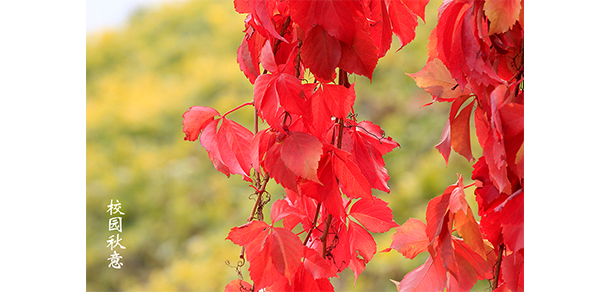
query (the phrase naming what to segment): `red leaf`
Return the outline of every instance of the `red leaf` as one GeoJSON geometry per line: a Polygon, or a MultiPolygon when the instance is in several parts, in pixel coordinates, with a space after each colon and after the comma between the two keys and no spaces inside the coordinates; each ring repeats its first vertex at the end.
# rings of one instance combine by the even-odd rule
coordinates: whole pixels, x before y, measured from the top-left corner
{"type": "Polygon", "coordinates": [[[249,262],[250,262],[249,273],[254,285],[258,289],[262,289],[272,285],[277,282],[285,279],[284,275],[279,272],[272,258],[272,253],[277,252],[277,251],[272,250],[270,242],[273,242],[272,236],[267,236],[259,251],[253,252],[246,250],[246,256],[250,255],[249,262]]]}
{"type": "Polygon", "coordinates": [[[350,215],[365,227],[368,231],[378,233],[385,232],[394,227],[400,226],[393,220],[392,210],[388,207],[388,203],[377,197],[373,197],[373,200],[361,199],[354,203],[350,211],[350,215]]]}
{"type": "Polygon", "coordinates": [[[286,73],[279,74],[279,75],[275,81],[276,90],[278,95],[279,102],[286,110],[292,114],[297,115],[304,115],[305,111],[304,110],[306,101],[301,81],[294,76],[286,73]]]}
{"type": "Polygon", "coordinates": [[[343,0],[330,1],[322,0],[301,0],[289,2],[291,16],[294,20],[306,33],[316,25],[322,26],[331,35],[342,42],[351,43],[354,36],[354,27],[358,24],[354,19],[351,7],[347,5],[343,0]]]}
{"type": "Polygon", "coordinates": [[[364,29],[357,25],[356,33],[351,43],[341,43],[341,57],[338,66],[349,73],[353,73],[365,76],[372,80],[372,75],[378,61],[378,56],[379,50],[371,37],[364,29]]]}
{"type": "Polygon", "coordinates": [[[446,286],[447,279],[446,274],[440,259],[435,260],[430,256],[423,265],[422,265],[405,275],[399,286],[399,292],[421,292],[442,291],[446,286]]]}
{"type": "Polygon", "coordinates": [[[353,148],[352,153],[354,156],[354,160],[360,169],[362,173],[372,187],[389,193],[389,188],[387,184],[389,177],[382,156],[400,145],[389,138],[385,138],[379,126],[375,125],[368,121],[362,121],[347,131],[351,134],[353,148]]]}
{"type": "Polygon", "coordinates": [[[358,224],[351,222],[349,226],[348,232],[350,239],[350,244],[353,256],[359,255],[368,263],[372,258],[376,252],[376,244],[371,234],[358,224]]]}
{"type": "Polygon", "coordinates": [[[272,291],[312,291],[310,292],[319,291],[334,291],[334,289],[328,278],[322,278],[316,279],[302,264],[297,271],[293,285],[289,287],[280,288],[275,290],[269,289],[272,291]]]}
{"type": "Polygon", "coordinates": [[[257,132],[252,141],[251,154],[251,161],[252,165],[255,170],[260,172],[260,166],[265,154],[269,148],[273,146],[275,142],[276,135],[268,129],[257,132]]]}
{"type": "MultiPolygon", "coordinates": [[[[278,200],[272,204],[271,210],[270,217],[272,221],[272,225],[277,222],[288,217],[293,217],[293,220],[299,220],[303,217],[300,213],[298,209],[292,206],[285,200],[278,200]]],[[[287,227],[288,231],[289,230],[293,229],[287,227]]],[[[286,221],[284,221],[284,225],[286,225],[286,221]]]]}
{"type": "Polygon", "coordinates": [[[359,168],[352,160],[351,153],[335,148],[333,150],[334,154],[332,163],[334,172],[340,184],[344,194],[353,198],[362,198],[370,202],[373,199],[370,185],[366,179],[362,174],[359,168]]]}
{"type": "Polygon", "coordinates": [[[301,47],[301,55],[304,65],[309,68],[317,79],[329,82],[334,79],[335,69],[339,63],[339,60],[341,56],[341,46],[338,40],[326,32],[322,26],[317,26],[310,30],[301,47]]]}
{"type": "Polygon", "coordinates": [[[448,165],[448,161],[451,151],[451,128],[450,119],[448,119],[443,129],[441,137],[441,140],[435,147],[444,158],[446,162],[446,165],[448,165]]]}
{"type": "Polygon", "coordinates": [[[259,32],[255,30],[251,27],[248,27],[245,34],[241,44],[238,49],[237,54],[237,61],[239,65],[241,70],[249,80],[253,85],[255,81],[260,74],[259,61],[260,63],[259,54],[262,47],[264,39],[259,32]]]}
{"type": "Polygon", "coordinates": [[[387,9],[387,0],[374,0],[369,3],[369,8],[371,12],[371,21],[370,34],[375,44],[379,49],[379,58],[385,56],[386,52],[390,49],[392,41],[392,31],[391,24],[387,9]]]}
{"type": "Polygon", "coordinates": [[[275,27],[275,25],[272,19],[273,14],[271,13],[275,7],[275,0],[249,0],[249,7],[250,11],[257,23],[260,23],[265,30],[267,32],[274,37],[285,42],[287,41],[281,36],[280,36],[275,27]]]}
{"type": "Polygon", "coordinates": [[[426,215],[426,219],[427,223],[426,232],[428,239],[432,242],[434,242],[435,238],[440,235],[443,225],[444,219],[448,211],[449,201],[451,193],[456,187],[455,185],[451,185],[444,191],[443,195],[436,197],[429,201],[427,208],[426,215]]]}
{"type": "Polygon", "coordinates": [[[391,248],[396,250],[407,258],[412,259],[420,253],[426,251],[429,241],[428,237],[426,235],[426,224],[418,219],[412,218],[408,220],[401,226],[396,229],[396,233],[392,235],[392,239],[391,248]]]}
{"type": "Polygon", "coordinates": [[[252,285],[249,283],[243,280],[238,279],[232,281],[228,284],[226,286],[224,292],[239,292],[248,291],[252,289],[252,285]]]}
{"type": "Polygon", "coordinates": [[[277,119],[280,106],[279,99],[276,88],[275,83],[277,79],[277,75],[267,74],[258,76],[254,84],[254,104],[261,117],[272,127],[277,130],[281,130],[282,128],[277,119]]]}
{"type": "Polygon", "coordinates": [[[333,170],[333,160],[327,148],[319,161],[317,173],[320,183],[306,182],[301,184],[301,193],[304,195],[323,203],[326,210],[336,218],[344,219],[346,215],[342,197],[338,185],[336,176],[333,170]]]}
{"type": "Polygon", "coordinates": [[[455,237],[452,238],[455,251],[456,258],[459,264],[458,265],[460,268],[470,266],[480,280],[492,278],[493,276],[493,266],[496,260],[495,253],[490,245],[485,245],[485,256],[483,257],[478,253],[472,250],[470,246],[463,240],[455,237]]]}
{"type": "Polygon", "coordinates": [[[193,106],[186,111],[183,115],[183,131],[186,135],[184,139],[190,141],[195,141],[198,137],[201,132],[209,123],[213,121],[214,117],[219,115],[218,111],[212,108],[200,106],[193,106]]]}
{"type": "Polygon", "coordinates": [[[510,189],[512,188],[511,184],[507,176],[507,167],[505,150],[501,135],[494,129],[490,129],[490,132],[484,145],[483,150],[483,155],[487,164],[489,172],[489,177],[491,181],[500,193],[510,193],[510,189]]]}
{"type": "Polygon", "coordinates": [[[505,284],[510,291],[524,291],[524,261],[523,254],[519,252],[515,252],[504,258],[502,262],[501,267],[503,278],[505,284]]]}
{"type": "Polygon", "coordinates": [[[275,57],[269,40],[266,40],[261,50],[260,56],[261,64],[265,69],[272,73],[276,73],[278,71],[278,67],[275,61],[275,57]]]}
{"type": "Polygon", "coordinates": [[[218,144],[217,127],[221,119],[216,119],[207,124],[201,133],[200,138],[200,143],[206,150],[210,159],[213,163],[214,167],[219,171],[223,173],[228,177],[230,174],[229,168],[226,166],[222,160],[218,144]]]}
{"type": "Polygon", "coordinates": [[[337,276],[337,274],[330,266],[326,260],[322,258],[318,252],[308,247],[304,247],[304,253],[305,259],[303,263],[305,268],[311,275],[315,279],[321,279],[333,277],[337,276]]]}
{"type": "Polygon", "coordinates": [[[523,162],[523,153],[521,153],[519,157],[519,151],[524,151],[523,150],[524,136],[524,106],[516,103],[511,103],[503,106],[498,110],[502,123],[503,135],[506,157],[506,162],[509,168],[522,179],[524,177],[523,162]]]}
{"type": "Polygon", "coordinates": [[[349,266],[354,273],[355,277],[354,286],[360,273],[364,270],[364,266],[370,261],[376,252],[376,244],[371,234],[358,224],[351,222],[348,231],[351,254],[351,261],[349,266]]]}
{"type": "Polygon", "coordinates": [[[243,175],[246,176],[248,175],[252,166],[250,157],[252,140],[254,135],[249,130],[233,121],[226,118],[224,118],[217,135],[219,151],[223,162],[228,168],[230,173],[243,175]]]}
{"type": "Polygon", "coordinates": [[[300,263],[303,256],[302,244],[298,236],[287,229],[283,228],[273,228],[267,244],[270,246],[271,259],[277,270],[287,278],[289,283],[291,283],[295,273],[300,263]]]}
{"type": "Polygon", "coordinates": [[[287,188],[296,192],[297,188],[296,181],[297,183],[298,176],[289,169],[285,164],[281,156],[282,144],[275,144],[269,148],[267,152],[264,160],[262,166],[276,182],[287,188]]]}
{"type": "Polygon", "coordinates": [[[401,44],[401,48],[413,40],[415,36],[415,29],[418,24],[417,15],[418,15],[424,19],[425,6],[427,5],[428,1],[390,0],[389,3],[389,15],[391,20],[393,33],[398,36],[401,44]]]}
{"type": "Polygon", "coordinates": [[[462,96],[452,103],[450,115],[451,133],[451,145],[454,150],[470,161],[474,160],[471,150],[470,135],[470,118],[472,113],[472,109],[474,105],[474,99],[470,104],[466,106],[457,115],[457,111],[468,97],[466,96],[462,96]]]}
{"type": "Polygon", "coordinates": [[[246,245],[250,243],[260,234],[266,231],[271,227],[263,221],[254,220],[243,225],[237,227],[233,227],[230,232],[227,238],[236,244],[242,246],[246,245]]]}
{"type": "Polygon", "coordinates": [[[304,132],[291,132],[284,141],[281,147],[281,157],[286,166],[297,175],[303,178],[320,183],[317,174],[318,163],[322,154],[322,145],[317,138],[304,132]]]}
{"type": "Polygon", "coordinates": [[[306,121],[308,132],[322,140],[325,135],[334,124],[331,119],[331,116],[325,104],[320,92],[319,93],[317,89],[314,93],[317,84],[305,84],[304,86],[306,94],[308,98],[307,103],[307,110],[306,121]]]}

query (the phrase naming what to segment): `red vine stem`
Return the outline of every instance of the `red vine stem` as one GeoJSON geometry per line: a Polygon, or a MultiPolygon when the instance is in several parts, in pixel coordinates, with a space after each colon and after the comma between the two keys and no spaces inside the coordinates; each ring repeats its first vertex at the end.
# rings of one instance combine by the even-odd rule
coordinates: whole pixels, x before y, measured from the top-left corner
{"type": "Polygon", "coordinates": [[[318,202],[316,211],[312,225],[303,243],[303,245],[306,245],[311,235],[313,230],[315,229],[319,215],[321,207],[321,202],[318,202]]]}
{"type": "Polygon", "coordinates": [[[239,107],[234,108],[227,112],[222,116],[222,118],[226,118],[224,117],[228,115],[228,114],[233,112],[243,107],[248,105],[252,105],[252,106],[254,105],[253,101],[250,101],[238,106],[239,107]]]}

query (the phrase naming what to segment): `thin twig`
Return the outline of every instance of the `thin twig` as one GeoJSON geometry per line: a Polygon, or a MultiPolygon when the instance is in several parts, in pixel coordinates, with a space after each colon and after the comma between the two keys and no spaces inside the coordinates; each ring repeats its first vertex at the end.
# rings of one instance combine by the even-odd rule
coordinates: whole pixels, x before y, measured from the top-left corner
{"type": "Polygon", "coordinates": [[[318,202],[316,211],[312,225],[303,243],[303,245],[306,245],[313,231],[316,227],[317,222],[319,215],[321,207],[321,202],[318,202]]]}
{"type": "Polygon", "coordinates": [[[500,268],[502,260],[503,253],[505,248],[505,244],[500,244],[499,249],[498,256],[495,264],[494,265],[494,276],[492,284],[492,290],[494,290],[498,287],[498,283],[500,274],[500,268]]]}
{"type": "Polygon", "coordinates": [[[327,247],[327,243],[326,239],[327,239],[328,232],[332,219],[332,215],[330,214],[329,213],[326,220],[326,224],[323,235],[319,238],[322,242],[322,254],[324,258],[326,257],[327,247]]]}

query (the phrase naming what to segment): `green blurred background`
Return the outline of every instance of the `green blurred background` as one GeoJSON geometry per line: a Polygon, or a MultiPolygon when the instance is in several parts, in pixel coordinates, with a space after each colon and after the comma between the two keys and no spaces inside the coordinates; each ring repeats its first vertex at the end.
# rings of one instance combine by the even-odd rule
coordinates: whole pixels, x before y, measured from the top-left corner
{"type": "MultiPolygon", "coordinates": [[[[248,198],[251,191],[239,177],[228,178],[214,169],[204,148],[197,142],[184,142],[181,122],[184,111],[194,105],[211,106],[222,113],[252,99],[252,86],[240,71],[236,59],[236,52],[242,38],[244,16],[234,12],[232,1],[180,1],[137,11],[123,28],[94,32],[87,35],[86,55],[87,89],[87,250],[86,262],[88,291],[221,291],[228,282],[238,277],[235,270],[225,264],[227,260],[235,265],[241,248],[224,239],[231,228],[245,223],[253,204],[248,198]],[[122,245],[127,248],[120,251],[124,265],[120,270],[109,268],[107,259],[111,253],[106,241],[114,233],[107,230],[109,215],[106,210],[111,199],[120,200],[123,213],[122,245]]],[[[376,195],[388,202],[398,225],[413,217],[424,220],[427,202],[457,180],[456,173],[464,174],[466,184],[470,182],[471,164],[453,152],[448,166],[433,146],[438,142],[449,111],[447,103],[420,108],[432,98],[403,73],[418,72],[426,63],[427,36],[435,24],[440,0],[432,0],[426,9],[426,23],[418,26],[415,40],[398,52],[397,38],[386,56],[379,61],[371,82],[363,77],[350,77],[351,82],[357,82],[356,110],[359,120],[371,120],[402,146],[384,157],[390,176],[391,194],[376,191],[376,195]]],[[[397,291],[390,279],[400,281],[405,274],[422,263],[427,253],[408,261],[395,251],[375,255],[353,287],[354,275],[348,268],[336,279],[331,279],[337,291],[397,291]]],[[[252,129],[252,110],[248,108],[233,113],[230,117],[252,129]]],[[[384,234],[374,234],[379,252],[390,246],[393,230],[384,234]]],[[[283,197],[282,189],[270,182],[272,202],[283,197]]],[[[467,189],[467,199],[477,213],[472,189],[467,189]]],[[[244,277],[248,279],[247,265],[242,269],[244,277]]],[[[475,158],[481,150],[474,148],[475,158]]]]}

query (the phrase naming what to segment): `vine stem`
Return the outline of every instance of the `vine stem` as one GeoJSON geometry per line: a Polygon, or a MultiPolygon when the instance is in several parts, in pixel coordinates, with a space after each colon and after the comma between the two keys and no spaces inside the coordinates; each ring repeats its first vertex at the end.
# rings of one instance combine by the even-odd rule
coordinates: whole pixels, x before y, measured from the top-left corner
{"type": "Polygon", "coordinates": [[[307,235],[303,243],[303,245],[306,245],[312,233],[316,226],[320,211],[321,207],[321,202],[318,202],[316,211],[313,222],[311,227],[307,234],[307,235]]]}
{"type": "Polygon", "coordinates": [[[322,242],[322,253],[324,259],[326,257],[327,249],[327,237],[329,229],[332,219],[332,215],[330,214],[328,214],[325,224],[326,224],[325,227],[323,235],[319,238],[322,242]]]}
{"type": "Polygon", "coordinates": [[[233,112],[245,106],[250,105],[254,105],[253,101],[250,101],[238,106],[235,108],[234,108],[227,112],[222,116],[222,118],[226,118],[224,117],[228,115],[228,114],[233,112]]]}
{"type": "MultiPolygon", "coordinates": [[[[322,253],[323,257],[326,257],[327,249],[327,237],[331,222],[332,222],[332,215],[328,214],[325,227],[324,232],[320,239],[322,242],[322,253]]],[[[339,126],[336,143],[337,148],[341,149],[344,126],[343,118],[341,118],[337,120],[339,126]]],[[[339,84],[349,88],[349,84],[346,71],[342,69],[339,69],[339,84]]],[[[333,135],[333,141],[335,136],[333,135]]]]}
{"type": "Polygon", "coordinates": [[[505,248],[505,244],[500,244],[499,249],[498,256],[495,264],[494,265],[494,276],[492,284],[492,290],[494,290],[497,288],[500,274],[500,268],[502,260],[503,253],[505,248]]]}

